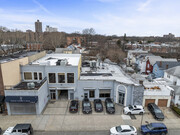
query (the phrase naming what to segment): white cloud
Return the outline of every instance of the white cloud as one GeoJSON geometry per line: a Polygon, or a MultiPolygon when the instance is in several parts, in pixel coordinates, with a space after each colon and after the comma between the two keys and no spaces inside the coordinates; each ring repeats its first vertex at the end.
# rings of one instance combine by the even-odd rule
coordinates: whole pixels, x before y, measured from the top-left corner
{"type": "Polygon", "coordinates": [[[151,35],[158,36],[162,36],[162,35],[170,32],[176,35],[176,36],[180,36],[180,14],[178,14],[180,10],[178,6],[172,3],[171,2],[171,6],[167,1],[169,0],[158,2],[154,0],[153,3],[147,3],[142,6],[141,9],[145,8],[143,11],[147,8],[149,8],[148,12],[141,12],[137,11],[137,5],[131,5],[131,7],[127,7],[129,12],[118,12],[109,11],[109,13],[105,12],[99,12],[94,11],[93,14],[89,15],[89,19],[84,19],[83,16],[78,18],[65,16],[66,15],[59,15],[57,14],[52,16],[51,14],[42,14],[42,9],[37,11],[32,9],[32,12],[27,12],[22,12],[6,9],[0,10],[0,20],[1,24],[0,25],[5,26],[11,29],[16,29],[14,28],[20,29],[24,31],[28,29],[34,30],[34,23],[38,18],[43,24],[43,29],[45,29],[45,25],[50,25],[54,27],[57,27],[59,31],[71,32],[78,31],[82,31],[82,29],[87,28],[93,27],[96,31],[96,33],[103,34],[114,35],[114,34],[118,35],[122,35],[126,32],[128,36],[147,36],[151,35]],[[157,6],[161,3],[161,7],[157,6]]]}
{"type": "Polygon", "coordinates": [[[43,10],[45,12],[49,14],[52,14],[49,10],[36,0],[33,0],[34,3],[39,6],[39,8],[43,10]]]}
{"type": "Polygon", "coordinates": [[[145,2],[140,4],[137,10],[139,11],[143,11],[147,10],[149,5],[151,4],[153,0],[146,0],[145,2]]]}

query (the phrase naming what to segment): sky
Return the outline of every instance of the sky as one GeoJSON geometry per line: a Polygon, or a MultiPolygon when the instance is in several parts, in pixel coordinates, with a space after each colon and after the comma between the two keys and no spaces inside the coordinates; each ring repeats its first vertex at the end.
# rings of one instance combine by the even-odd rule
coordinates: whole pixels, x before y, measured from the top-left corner
{"type": "Polygon", "coordinates": [[[125,32],[127,36],[162,36],[165,34],[172,33],[176,36],[180,36],[180,0],[0,0],[0,26],[4,26],[13,29],[18,29],[24,31],[28,29],[35,30],[34,22],[38,19],[42,22],[44,32],[46,25],[50,25],[52,27],[57,27],[59,31],[63,31],[69,33],[77,31],[82,32],[83,29],[88,28],[94,28],[97,34],[110,35],[116,35],[120,36],[124,35],[125,32]]]}

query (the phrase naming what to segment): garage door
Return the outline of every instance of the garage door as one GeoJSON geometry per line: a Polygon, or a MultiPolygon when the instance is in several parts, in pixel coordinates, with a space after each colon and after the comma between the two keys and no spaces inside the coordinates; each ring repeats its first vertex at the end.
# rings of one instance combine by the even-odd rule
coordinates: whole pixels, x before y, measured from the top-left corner
{"type": "Polygon", "coordinates": [[[145,99],[145,106],[146,106],[150,103],[155,103],[155,99],[145,99]]]}
{"type": "Polygon", "coordinates": [[[9,103],[11,112],[11,114],[17,115],[18,114],[36,114],[36,110],[35,103],[9,103]]]}
{"type": "Polygon", "coordinates": [[[161,107],[167,107],[167,105],[168,99],[159,99],[158,102],[158,106],[161,107]]]}

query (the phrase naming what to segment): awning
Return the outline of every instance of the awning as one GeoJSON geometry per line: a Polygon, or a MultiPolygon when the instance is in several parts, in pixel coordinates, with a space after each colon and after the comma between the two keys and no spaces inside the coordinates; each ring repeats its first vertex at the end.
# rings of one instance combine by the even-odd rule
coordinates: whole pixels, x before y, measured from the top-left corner
{"type": "Polygon", "coordinates": [[[4,101],[5,97],[1,95],[0,96],[0,103],[1,105],[4,101]]]}
{"type": "Polygon", "coordinates": [[[107,94],[111,93],[111,90],[109,89],[100,89],[99,92],[100,94],[104,93],[102,94],[107,94]]]}
{"type": "Polygon", "coordinates": [[[95,90],[96,88],[91,87],[88,87],[84,88],[84,90],[95,90]]]}
{"type": "Polygon", "coordinates": [[[36,103],[38,100],[38,96],[6,96],[5,98],[5,102],[16,103],[36,103]]]}

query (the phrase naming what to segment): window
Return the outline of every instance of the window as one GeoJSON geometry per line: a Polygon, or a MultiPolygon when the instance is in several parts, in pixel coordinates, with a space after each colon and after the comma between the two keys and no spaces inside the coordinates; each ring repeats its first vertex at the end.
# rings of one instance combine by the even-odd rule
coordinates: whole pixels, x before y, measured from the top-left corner
{"type": "Polygon", "coordinates": [[[95,96],[95,91],[94,90],[90,90],[89,93],[89,98],[94,98],[95,96]]]}
{"type": "Polygon", "coordinates": [[[58,73],[58,83],[65,83],[65,74],[63,73],[58,73]]]}
{"type": "Polygon", "coordinates": [[[54,73],[49,73],[49,83],[56,83],[56,74],[54,73]]]}
{"type": "Polygon", "coordinates": [[[84,93],[84,98],[88,98],[88,93],[84,93]]]}
{"type": "Polygon", "coordinates": [[[34,80],[38,80],[37,72],[34,72],[34,80]]]}
{"type": "Polygon", "coordinates": [[[32,73],[30,72],[24,72],[24,79],[27,80],[32,80],[32,73]]]}
{"type": "Polygon", "coordinates": [[[42,80],[42,73],[39,73],[39,80],[42,80]]]}
{"type": "Polygon", "coordinates": [[[50,95],[52,100],[56,99],[56,91],[54,90],[50,90],[50,95]]]}
{"type": "Polygon", "coordinates": [[[67,83],[74,83],[74,73],[67,73],[67,83]]]}
{"type": "Polygon", "coordinates": [[[100,93],[99,96],[101,98],[106,98],[110,97],[110,93],[100,93]]]}
{"type": "Polygon", "coordinates": [[[106,98],[110,97],[110,90],[109,89],[101,90],[103,89],[99,90],[99,97],[102,98],[106,98]]]}

